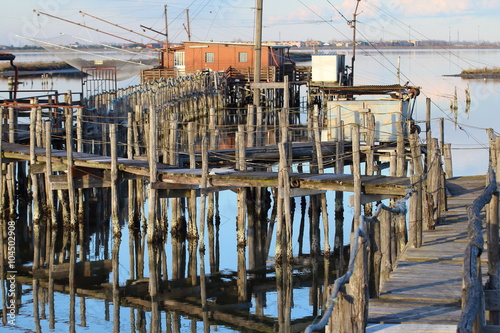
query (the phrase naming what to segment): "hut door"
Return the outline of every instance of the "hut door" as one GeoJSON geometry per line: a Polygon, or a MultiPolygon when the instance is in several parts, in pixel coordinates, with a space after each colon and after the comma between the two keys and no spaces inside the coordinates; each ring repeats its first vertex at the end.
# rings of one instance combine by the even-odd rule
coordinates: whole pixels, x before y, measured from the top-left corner
{"type": "Polygon", "coordinates": [[[185,52],[175,52],[174,55],[174,67],[177,73],[177,75],[185,75],[185,52]]]}

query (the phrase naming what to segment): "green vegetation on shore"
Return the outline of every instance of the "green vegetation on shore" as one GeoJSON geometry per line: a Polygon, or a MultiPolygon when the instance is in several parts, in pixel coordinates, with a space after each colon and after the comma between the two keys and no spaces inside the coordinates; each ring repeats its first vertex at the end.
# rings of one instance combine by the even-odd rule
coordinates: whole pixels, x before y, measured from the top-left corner
{"type": "MultiPolygon", "coordinates": [[[[49,62],[37,61],[39,62],[22,62],[18,63],[14,62],[17,67],[19,71],[51,71],[67,69],[73,69],[73,67],[67,63],[63,61],[58,61],[60,62],[55,61],[49,62]]],[[[0,65],[0,72],[11,71],[13,69],[9,62],[2,62],[0,65]]]]}
{"type": "Polygon", "coordinates": [[[486,75],[484,74],[491,75],[500,75],[500,68],[496,67],[492,68],[483,67],[485,68],[470,69],[466,69],[462,70],[460,75],[486,75]]]}

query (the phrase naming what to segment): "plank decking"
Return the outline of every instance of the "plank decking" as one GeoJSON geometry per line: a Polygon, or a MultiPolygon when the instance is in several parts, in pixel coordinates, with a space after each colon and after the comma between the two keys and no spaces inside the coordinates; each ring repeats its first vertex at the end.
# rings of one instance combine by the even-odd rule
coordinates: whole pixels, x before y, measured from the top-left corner
{"type": "MultiPolygon", "coordinates": [[[[211,187],[278,187],[278,172],[233,171],[229,172],[212,173],[208,174],[208,182],[211,187]]],[[[290,182],[294,188],[313,190],[325,190],[354,192],[354,179],[353,175],[337,174],[322,174],[290,173],[290,182]]],[[[166,164],[157,163],[157,178],[163,185],[158,188],[173,189],[178,188],[185,189],[186,184],[194,189],[202,185],[202,169],[177,168],[166,164]]],[[[407,177],[362,176],[363,193],[368,194],[399,196],[405,196],[410,183],[407,177]]],[[[111,166],[111,157],[75,152],[73,156],[75,168],[100,169],[110,170],[111,166]]],[[[139,177],[150,177],[148,161],[118,158],[118,170],[139,177]]],[[[29,147],[24,145],[9,143],[2,143],[3,157],[12,159],[29,160],[30,156],[29,147]]],[[[66,162],[66,150],[52,150],[52,163],[62,165],[62,171],[66,162]]],[[[46,153],[44,148],[36,148],[37,162],[46,163],[46,153]]]]}
{"type": "Polygon", "coordinates": [[[450,179],[447,183],[452,196],[448,198],[448,211],[443,212],[443,222],[436,226],[436,230],[424,231],[422,248],[407,248],[398,262],[390,277],[381,287],[381,296],[377,299],[371,299],[369,305],[369,332],[455,332],[461,313],[463,259],[467,240],[467,220],[466,207],[472,203],[482,192],[485,186],[485,177],[461,177],[450,179]]]}

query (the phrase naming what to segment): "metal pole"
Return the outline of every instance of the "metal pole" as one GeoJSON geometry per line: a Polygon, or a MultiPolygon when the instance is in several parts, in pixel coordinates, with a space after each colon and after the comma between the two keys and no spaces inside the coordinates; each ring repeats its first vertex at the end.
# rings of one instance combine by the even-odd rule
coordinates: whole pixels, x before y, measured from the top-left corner
{"type": "Polygon", "coordinates": [[[168,28],[168,24],[167,9],[167,5],[164,5],[165,26],[165,31],[166,45],[165,49],[166,55],[166,60],[167,68],[171,68],[168,66],[170,65],[169,60],[169,45],[168,28]]]}
{"type": "Polygon", "coordinates": [[[355,11],[353,15],[353,19],[350,23],[351,28],[353,28],[353,40],[352,51],[351,68],[351,72],[350,85],[353,86],[354,84],[354,65],[355,61],[356,45],[356,25],[358,12],[359,2],[362,0],[357,0],[355,11]]]}

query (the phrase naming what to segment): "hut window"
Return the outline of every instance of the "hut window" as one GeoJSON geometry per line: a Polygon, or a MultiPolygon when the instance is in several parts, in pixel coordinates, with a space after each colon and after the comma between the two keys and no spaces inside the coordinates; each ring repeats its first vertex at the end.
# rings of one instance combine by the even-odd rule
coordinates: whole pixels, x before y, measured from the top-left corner
{"type": "Polygon", "coordinates": [[[238,54],[238,58],[239,60],[237,61],[244,63],[248,62],[248,53],[246,52],[239,52],[238,54]]]}
{"type": "Polygon", "coordinates": [[[205,62],[208,63],[213,63],[214,61],[215,56],[213,52],[206,52],[205,55],[205,62]]]}

